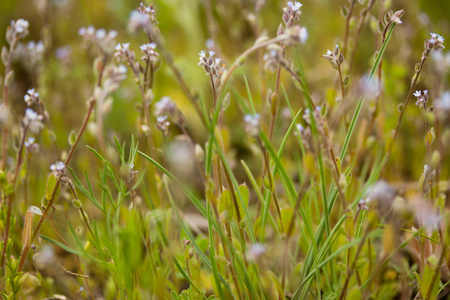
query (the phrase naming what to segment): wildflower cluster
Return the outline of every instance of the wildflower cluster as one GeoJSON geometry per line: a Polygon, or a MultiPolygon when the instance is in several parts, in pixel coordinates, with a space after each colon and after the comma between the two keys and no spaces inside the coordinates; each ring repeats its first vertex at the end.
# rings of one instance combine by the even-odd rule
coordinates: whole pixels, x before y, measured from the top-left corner
{"type": "Polygon", "coordinates": [[[200,62],[197,65],[203,67],[206,73],[207,74],[211,76],[216,86],[220,86],[220,79],[225,67],[225,65],[221,65],[220,62],[221,62],[221,58],[214,58],[215,52],[213,51],[209,51],[209,56],[206,55],[205,51],[202,50],[199,54],[199,58],[200,62]]]}
{"type": "Polygon", "coordinates": [[[56,177],[63,176],[65,175],[66,166],[63,161],[59,161],[56,163],[51,165],[50,168],[50,169],[52,172],[56,177]]]}
{"type": "Polygon", "coordinates": [[[44,126],[42,122],[44,120],[44,116],[34,111],[30,108],[25,109],[25,115],[22,121],[24,128],[28,128],[31,132],[36,133],[40,131],[44,126]]]}
{"type": "Polygon", "coordinates": [[[19,43],[17,50],[16,58],[19,60],[28,62],[24,65],[31,73],[42,61],[45,50],[44,42],[40,41],[36,42],[35,41],[31,41],[26,44],[19,43]]]}
{"type": "Polygon", "coordinates": [[[43,102],[40,97],[38,92],[35,91],[35,89],[29,89],[24,97],[24,100],[28,107],[32,107],[34,109],[41,115],[42,115],[43,120],[49,120],[49,114],[43,102]]]}
{"type": "Polygon", "coordinates": [[[111,30],[107,33],[105,29],[101,28],[96,30],[93,26],[90,26],[86,28],[84,27],[80,28],[78,32],[89,45],[93,45],[99,48],[102,52],[107,54],[111,53],[113,48],[115,44],[115,39],[118,33],[114,30],[111,30]]]}
{"type": "Polygon", "coordinates": [[[442,44],[444,43],[444,38],[440,35],[436,33],[429,33],[431,34],[431,38],[429,39],[425,39],[425,43],[424,46],[426,51],[437,50],[439,51],[444,49],[446,47],[442,44]]]}
{"type": "Polygon", "coordinates": [[[27,106],[31,106],[32,105],[40,102],[39,95],[40,94],[33,89],[29,89],[24,97],[25,103],[26,101],[27,106]]]}
{"type": "Polygon", "coordinates": [[[148,60],[154,62],[158,61],[159,57],[159,53],[156,52],[155,49],[157,45],[154,43],[146,43],[148,44],[141,45],[140,48],[143,52],[145,54],[142,58],[141,56],[141,60],[146,61],[148,60]]]}
{"type": "Polygon", "coordinates": [[[292,27],[294,23],[295,20],[298,20],[301,14],[300,8],[304,5],[299,2],[294,2],[296,3],[291,2],[287,2],[287,7],[283,8],[283,14],[282,18],[284,23],[285,23],[286,29],[292,27]]]}
{"type": "Polygon", "coordinates": [[[137,10],[132,12],[129,20],[128,27],[131,32],[135,32],[139,30],[141,28],[147,29],[148,26],[152,24],[158,24],[158,21],[156,19],[155,11],[152,3],[149,7],[145,6],[141,1],[140,6],[137,10]]]}
{"type": "Polygon", "coordinates": [[[29,26],[29,22],[27,20],[21,19],[16,20],[18,21],[11,21],[11,25],[9,26],[7,31],[6,34],[6,38],[8,43],[11,44],[16,41],[23,38],[28,35],[29,31],[28,30],[29,26]]]}
{"type": "Polygon", "coordinates": [[[428,90],[423,90],[425,91],[415,91],[415,93],[413,94],[417,99],[416,103],[414,104],[420,108],[424,107],[425,106],[426,108],[426,104],[428,101],[428,90]]]}
{"type": "Polygon", "coordinates": [[[39,144],[36,143],[36,141],[35,137],[28,137],[28,138],[24,143],[25,148],[28,153],[37,152],[39,151],[39,144]]]}
{"type": "Polygon", "coordinates": [[[325,59],[330,62],[330,63],[334,69],[338,70],[344,61],[344,57],[342,52],[340,51],[339,46],[340,45],[336,45],[335,49],[333,51],[327,50],[327,54],[321,56],[325,59]]]}
{"type": "Polygon", "coordinates": [[[299,2],[291,3],[293,2],[287,2],[287,7],[283,8],[283,14],[282,18],[284,23],[284,28],[282,23],[280,24],[277,31],[277,37],[285,33],[289,33],[295,43],[296,42],[305,43],[308,37],[308,33],[306,28],[298,25],[294,26],[294,22],[299,19],[301,13],[300,8],[304,5],[299,2]]]}

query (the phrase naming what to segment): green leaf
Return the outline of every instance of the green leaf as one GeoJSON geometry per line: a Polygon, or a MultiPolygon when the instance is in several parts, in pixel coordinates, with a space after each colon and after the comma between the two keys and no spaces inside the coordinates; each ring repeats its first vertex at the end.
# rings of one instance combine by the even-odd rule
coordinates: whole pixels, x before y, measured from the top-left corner
{"type": "MultiPolygon", "coordinates": [[[[293,220],[293,215],[294,217],[293,210],[293,209],[289,207],[290,208],[284,208],[280,210],[281,214],[281,218],[283,223],[283,229],[284,233],[287,233],[289,226],[289,225],[293,220]]],[[[281,225],[279,219],[278,222],[279,229],[281,232],[281,225]]]]}
{"type": "Polygon", "coordinates": [[[268,273],[274,285],[278,295],[277,299],[280,300],[284,300],[285,298],[283,289],[278,279],[275,274],[270,271],[268,271],[268,273]]]}
{"type": "Polygon", "coordinates": [[[75,131],[73,130],[72,130],[69,135],[68,141],[71,146],[72,146],[76,143],[77,137],[77,135],[75,131]]]}
{"type": "Polygon", "coordinates": [[[220,198],[219,209],[219,213],[224,217],[223,222],[227,222],[231,221],[231,219],[235,214],[233,209],[233,205],[232,198],[230,191],[227,189],[222,192],[222,194],[220,198]]]}
{"type": "Polygon", "coordinates": [[[83,252],[77,250],[69,247],[57,241],[43,235],[40,235],[41,238],[61,248],[70,253],[82,256],[84,255],[83,252]]]}
{"type": "MultiPolygon", "coordinates": [[[[46,187],[45,197],[47,200],[51,200],[52,198],[53,192],[55,187],[57,183],[56,175],[53,173],[51,174],[50,174],[47,180],[46,187]]],[[[59,186],[56,195],[56,199],[59,195],[59,186]]]]}
{"type": "MultiPolygon", "coordinates": [[[[247,186],[245,185],[247,184],[242,184],[239,186],[239,190],[242,196],[242,199],[246,208],[248,207],[249,199],[249,191],[247,186]]],[[[237,201],[240,214],[242,217],[245,216],[245,212],[240,201],[237,201]]],[[[233,210],[233,216],[236,220],[237,222],[237,217],[236,210],[233,210]]],[[[239,199],[239,197],[237,193],[236,194],[236,198],[239,199]]]]}

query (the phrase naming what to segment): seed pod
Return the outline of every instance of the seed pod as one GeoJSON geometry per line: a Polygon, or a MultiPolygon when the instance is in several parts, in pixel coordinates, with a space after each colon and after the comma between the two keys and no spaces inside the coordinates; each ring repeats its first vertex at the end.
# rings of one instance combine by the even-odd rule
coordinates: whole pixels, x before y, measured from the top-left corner
{"type": "Polygon", "coordinates": [[[73,202],[72,203],[74,207],[78,209],[82,207],[82,202],[80,200],[76,199],[75,199],[71,201],[73,202]]]}
{"type": "Polygon", "coordinates": [[[342,5],[340,10],[341,14],[344,18],[347,18],[349,12],[348,8],[344,5],[342,5]]]}
{"type": "Polygon", "coordinates": [[[380,34],[383,34],[384,31],[386,26],[385,25],[383,21],[384,20],[379,20],[377,23],[377,29],[380,34]]]}
{"type": "Polygon", "coordinates": [[[338,61],[340,65],[341,64],[344,62],[344,57],[342,53],[342,51],[339,55],[338,61]]]}
{"type": "Polygon", "coordinates": [[[31,211],[28,211],[25,216],[24,229],[23,227],[22,238],[22,242],[23,248],[24,250],[26,246],[27,247],[29,248],[31,245],[32,227],[33,215],[31,211]]]}
{"type": "Polygon", "coordinates": [[[5,86],[10,86],[12,84],[14,77],[14,70],[10,70],[6,76],[4,82],[5,86]]]}
{"type": "Polygon", "coordinates": [[[1,53],[1,57],[2,61],[6,67],[7,64],[8,58],[8,48],[7,50],[6,46],[3,46],[1,53]]]}

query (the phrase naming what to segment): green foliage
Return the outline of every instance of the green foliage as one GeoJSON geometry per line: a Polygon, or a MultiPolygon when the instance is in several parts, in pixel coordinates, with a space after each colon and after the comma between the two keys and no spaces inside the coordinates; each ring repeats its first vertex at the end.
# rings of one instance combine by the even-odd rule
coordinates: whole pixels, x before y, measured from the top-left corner
{"type": "Polygon", "coordinates": [[[444,40],[433,31],[448,37],[448,12],[441,1],[311,1],[302,6],[294,1],[159,1],[137,8],[129,1],[28,1],[0,3],[1,48],[0,163],[0,294],[3,299],[103,298],[108,299],[256,299],[438,299],[448,296],[448,268],[450,231],[448,202],[450,129],[448,116],[449,62],[444,40]]]}

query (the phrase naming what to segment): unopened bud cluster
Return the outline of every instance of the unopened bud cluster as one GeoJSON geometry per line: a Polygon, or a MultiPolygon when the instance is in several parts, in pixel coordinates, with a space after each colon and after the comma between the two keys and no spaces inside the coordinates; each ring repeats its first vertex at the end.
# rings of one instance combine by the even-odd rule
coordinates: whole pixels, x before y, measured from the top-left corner
{"type": "Polygon", "coordinates": [[[401,18],[404,14],[406,10],[399,10],[394,13],[392,10],[390,10],[385,14],[383,19],[379,20],[377,24],[377,28],[380,33],[383,34],[389,26],[393,23],[402,24],[401,18]]]}
{"type": "Polygon", "coordinates": [[[225,65],[221,65],[220,62],[221,62],[221,58],[214,58],[215,52],[213,51],[209,51],[209,56],[206,55],[205,51],[201,51],[199,54],[199,60],[198,66],[199,66],[203,67],[207,75],[211,75],[216,86],[220,86],[220,79],[225,67],[225,65]]]}

